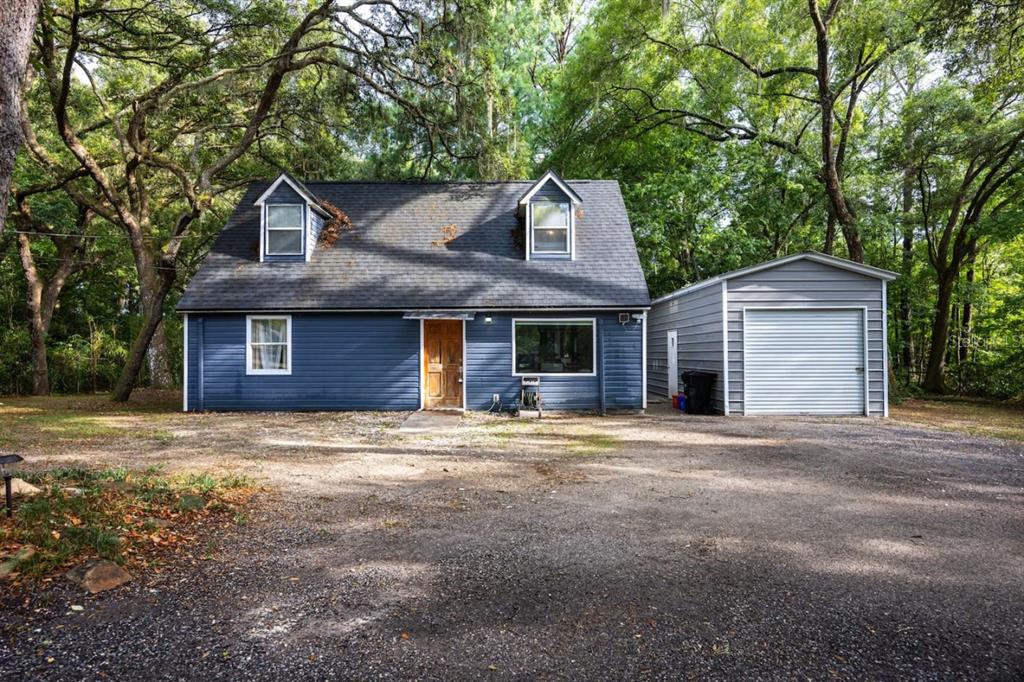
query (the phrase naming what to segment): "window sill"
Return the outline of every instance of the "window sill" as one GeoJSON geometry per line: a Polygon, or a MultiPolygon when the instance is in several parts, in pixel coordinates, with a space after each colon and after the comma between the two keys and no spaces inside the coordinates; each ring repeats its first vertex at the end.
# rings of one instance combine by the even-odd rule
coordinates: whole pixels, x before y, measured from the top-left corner
{"type": "Polygon", "coordinates": [[[581,372],[560,373],[544,372],[514,372],[511,376],[518,377],[593,377],[597,376],[596,371],[587,373],[581,372]]]}

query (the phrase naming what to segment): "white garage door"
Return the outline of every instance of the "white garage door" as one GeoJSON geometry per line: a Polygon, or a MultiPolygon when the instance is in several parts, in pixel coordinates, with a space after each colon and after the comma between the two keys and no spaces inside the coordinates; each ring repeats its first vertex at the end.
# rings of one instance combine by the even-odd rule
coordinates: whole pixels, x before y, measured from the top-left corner
{"type": "Polygon", "coordinates": [[[864,315],[862,310],[749,310],[745,311],[744,336],[744,386],[746,414],[785,414],[862,415],[865,409],[865,378],[864,315]]]}

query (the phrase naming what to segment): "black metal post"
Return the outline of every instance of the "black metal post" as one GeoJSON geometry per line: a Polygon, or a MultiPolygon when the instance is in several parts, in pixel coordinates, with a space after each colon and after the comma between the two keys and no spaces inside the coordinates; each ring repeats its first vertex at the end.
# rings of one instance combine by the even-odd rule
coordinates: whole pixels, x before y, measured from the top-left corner
{"type": "Polygon", "coordinates": [[[5,497],[6,515],[11,518],[12,515],[12,475],[4,475],[5,497]]]}

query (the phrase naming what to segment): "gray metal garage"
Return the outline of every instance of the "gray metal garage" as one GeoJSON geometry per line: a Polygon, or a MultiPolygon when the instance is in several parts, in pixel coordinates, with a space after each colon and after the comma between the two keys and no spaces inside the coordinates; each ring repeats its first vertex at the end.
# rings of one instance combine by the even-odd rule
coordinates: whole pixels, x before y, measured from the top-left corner
{"type": "Polygon", "coordinates": [[[678,374],[686,370],[703,370],[716,374],[711,407],[717,413],[755,415],[788,414],[888,416],[888,393],[886,309],[886,283],[897,277],[895,273],[810,251],[727,273],[692,285],[655,300],[648,317],[647,386],[648,396],[666,398],[678,389],[678,374]]]}

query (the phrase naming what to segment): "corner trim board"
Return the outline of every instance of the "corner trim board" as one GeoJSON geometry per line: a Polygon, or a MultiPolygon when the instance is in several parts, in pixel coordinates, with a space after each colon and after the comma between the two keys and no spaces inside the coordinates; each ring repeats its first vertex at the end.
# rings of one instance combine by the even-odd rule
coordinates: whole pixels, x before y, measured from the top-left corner
{"type": "Polygon", "coordinates": [[[887,281],[883,280],[881,289],[882,339],[883,363],[882,367],[883,371],[883,418],[889,418],[889,353],[887,291],[887,281]]]}
{"type": "Polygon", "coordinates": [[[462,384],[461,388],[462,396],[462,409],[467,410],[468,378],[467,345],[467,320],[463,319],[462,322],[462,384]]]}
{"type": "Polygon", "coordinates": [[[424,319],[420,318],[419,323],[419,379],[420,393],[419,408],[421,411],[425,409],[425,392],[426,388],[425,373],[424,334],[424,319]]]}
{"type": "Polygon", "coordinates": [[[189,347],[188,338],[189,340],[189,317],[186,312],[183,316],[183,412],[188,412],[188,381],[189,347]]]}
{"type": "Polygon", "coordinates": [[[729,379],[728,310],[728,284],[726,280],[721,280],[722,314],[723,354],[723,412],[725,416],[730,416],[729,379]]]}
{"type": "Polygon", "coordinates": [[[648,367],[647,369],[648,359],[647,328],[648,319],[647,321],[648,314],[644,311],[642,319],[642,383],[641,387],[642,409],[646,411],[648,404],[648,399],[647,394],[648,390],[647,383],[648,367]]]}

